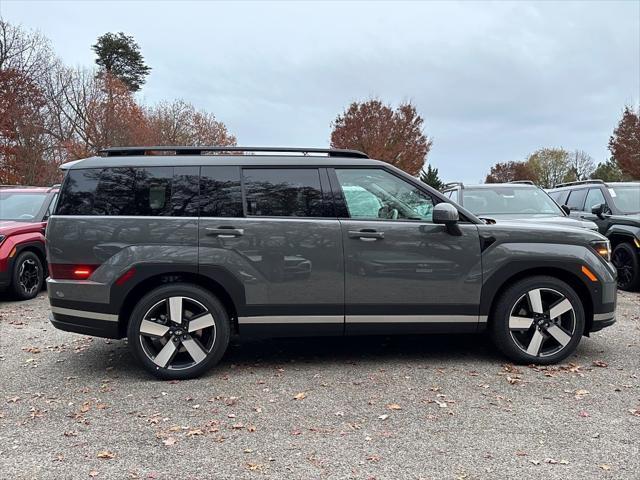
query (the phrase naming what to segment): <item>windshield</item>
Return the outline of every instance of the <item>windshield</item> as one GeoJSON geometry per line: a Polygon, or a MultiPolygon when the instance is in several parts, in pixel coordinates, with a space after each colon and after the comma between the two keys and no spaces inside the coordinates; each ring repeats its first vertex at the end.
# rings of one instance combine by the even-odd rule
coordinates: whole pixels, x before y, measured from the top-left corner
{"type": "Polygon", "coordinates": [[[540,214],[564,216],[563,212],[553,200],[542,190],[535,188],[501,187],[485,187],[481,188],[464,188],[464,206],[476,215],[519,214],[540,214]]]}
{"type": "Polygon", "coordinates": [[[640,184],[636,185],[626,186],[618,186],[610,187],[609,191],[617,208],[622,212],[627,214],[632,213],[640,213],[640,184]]]}
{"type": "Polygon", "coordinates": [[[46,193],[36,193],[14,192],[4,191],[0,193],[0,220],[30,221],[34,219],[40,210],[47,195],[46,193]]]}

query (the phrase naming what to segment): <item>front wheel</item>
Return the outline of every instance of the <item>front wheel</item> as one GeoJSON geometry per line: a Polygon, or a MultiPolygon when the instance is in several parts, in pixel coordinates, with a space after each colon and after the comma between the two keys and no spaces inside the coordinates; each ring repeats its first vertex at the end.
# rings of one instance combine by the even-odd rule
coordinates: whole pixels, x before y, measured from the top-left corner
{"type": "Polygon", "coordinates": [[[621,290],[634,291],[640,289],[640,254],[631,243],[620,243],[614,248],[612,255],[612,262],[617,269],[618,277],[618,285],[621,290]]]}
{"type": "Polygon", "coordinates": [[[133,310],[128,329],[128,341],[133,353],[149,372],[162,379],[186,379],[199,376],[217,363],[222,357],[228,345],[230,336],[230,324],[228,315],[222,304],[206,290],[194,285],[186,284],[173,284],[157,288],[142,298],[133,310]]]}
{"type": "Polygon", "coordinates": [[[535,276],[518,281],[502,294],[494,310],[490,325],[492,338],[497,347],[514,362],[525,364],[551,364],[561,361],[574,352],[583,335],[585,324],[585,316],[582,302],[572,287],[557,278],[544,276],[535,276]]]}
{"type": "Polygon", "coordinates": [[[38,255],[30,251],[24,251],[17,258],[14,265],[12,277],[12,290],[16,297],[21,300],[27,300],[36,297],[42,288],[44,280],[44,271],[42,263],[38,255]]]}

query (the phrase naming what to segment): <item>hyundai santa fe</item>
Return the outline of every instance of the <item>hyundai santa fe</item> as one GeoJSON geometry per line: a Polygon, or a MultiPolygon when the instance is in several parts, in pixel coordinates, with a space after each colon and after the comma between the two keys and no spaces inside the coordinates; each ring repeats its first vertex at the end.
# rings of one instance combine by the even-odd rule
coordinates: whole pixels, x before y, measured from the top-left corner
{"type": "Polygon", "coordinates": [[[615,322],[616,278],[607,239],[593,230],[526,223],[487,224],[440,193],[393,166],[350,150],[222,147],[139,147],[107,149],[99,156],[64,164],[65,176],[55,212],[46,230],[50,276],[48,288],[53,326],[63,330],[110,338],[127,338],[134,355],[148,371],[163,379],[179,379],[197,376],[216,364],[225,352],[231,335],[250,336],[343,335],[489,331],[497,347],[514,362],[548,364],[562,360],[573,352],[582,338],[615,322]]]}

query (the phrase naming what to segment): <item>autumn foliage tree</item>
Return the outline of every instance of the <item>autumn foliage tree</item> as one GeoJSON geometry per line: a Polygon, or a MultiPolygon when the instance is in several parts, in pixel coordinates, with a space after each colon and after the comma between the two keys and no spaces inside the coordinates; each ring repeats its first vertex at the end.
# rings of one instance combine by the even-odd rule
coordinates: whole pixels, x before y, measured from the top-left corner
{"type": "Polygon", "coordinates": [[[612,158],[624,175],[634,179],[640,179],[640,109],[636,112],[632,107],[626,106],[623,112],[623,115],[609,140],[609,149],[612,155],[612,158]]]}
{"type": "Polygon", "coordinates": [[[332,125],[333,129],[330,141],[332,148],[356,149],[367,153],[370,157],[385,161],[401,169],[414,176],[418,174],[425,163],[427,155],[432,145],[432,141],[423,132],[424,121],[411,103],[402,103],[395,111],[392,107],[374,99],[360,103],[354,102],[341,114],[336,118],[332,125]]]}
{"type": "Polygon", "coordinates": [[[485,180],[486,183],[504,183],[521,180],[531,180],[536,182],[537,178],[535,173],[528,162],[522,162],[510,161],[508,162],[498,163],[491,167],[490,171],[485,180]]]}

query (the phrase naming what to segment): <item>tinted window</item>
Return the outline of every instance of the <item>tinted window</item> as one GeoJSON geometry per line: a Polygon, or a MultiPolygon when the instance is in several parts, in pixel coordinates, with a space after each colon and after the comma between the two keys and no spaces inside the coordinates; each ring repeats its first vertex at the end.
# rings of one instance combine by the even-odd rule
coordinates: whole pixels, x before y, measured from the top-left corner
{"type": "Polygon", "coordinates": [[[83,170],[70,170],[64,183],[56,213],[60,215],[162,216],[196,216],[198,211],[198,167],[161,167],[139,168],[126,167],[83,170]]]}
{"type": "Polygon", "coordinates": [[[625,213],[640,213],[640,184],[634,185],[609,187],[609,191],[611,196],[618,209],[625,213]]]}
{"type": "Polygon", "coordinates": [[[569,197],[566,202],[566,205],[572,210],[581,210],[584,204],[585,198],[587,192],[586,189],[582,189],[578,190],[572,190],[569,195],[569,197]]]}
{"type": "Polygon", "coordinates": [[[242,196],[240,178],[240,171],[239,167],[227,166],[207,166],[201,168],[201,216],[206,217],[243,217],[242,202],[242,196]]]}
{"type": "Polygon", "coordinates": [[[284,216],[307,217],[319,217],[324,216],[324,212],[319,172],[317,169],[279,169],[243,169],[243,177],[248,215],[261,216],[284,216]]]}
{"type": "Polygon", "coordinates": [[[102,169],[87,169],[85,170],[71,170],[67,172],[60,194],[56,209],[56,214],[61,215],[90,215],[94,214],[93,208],[97,186],[101,175],[102,169]]]}
{"type": "Polygon", "coordinates": [[[431,220],[433,207],[433,202],[430,196],[407,182],[381,169],[336,169],[336,174],[345,199],[350,218],[359,218],[397,220],[407,219],[418,220],[431,220]]]}
{"type": "Polygon", "coordinates": [[[588,192],[585,203],[585,211],[591,212],[592,208],[598,206],[602,204],[607,204],[603,194],[599,188],[591,188],[588,192]]]}

